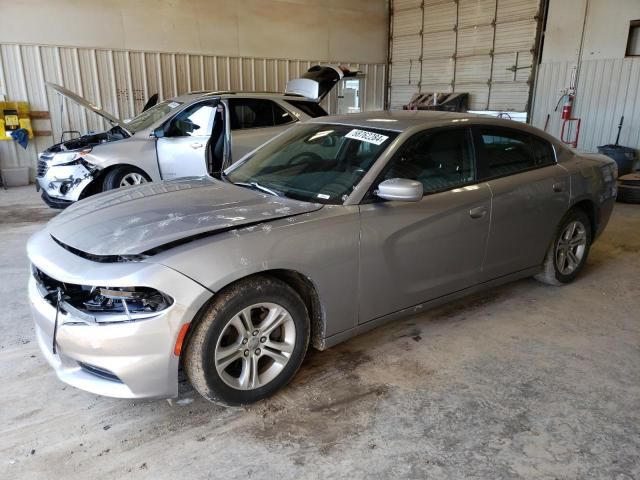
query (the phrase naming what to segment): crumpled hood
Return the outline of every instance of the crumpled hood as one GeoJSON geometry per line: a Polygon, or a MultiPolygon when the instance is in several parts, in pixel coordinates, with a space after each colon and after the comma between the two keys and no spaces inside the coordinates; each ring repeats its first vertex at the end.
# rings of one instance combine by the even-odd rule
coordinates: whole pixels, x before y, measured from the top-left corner
{"type": "Polygon", "coordinates": [[[94,196],[72,205],[48,223],[48,231],[59,243],[88,254],[99,256],[137,255],[170,243],[210,233],[310,212],[322,208],[321,204],[302,202],[273,196],[206,177],[193,177],[172,181],[151,183],[136,187],[127,187],[94,196]]]}

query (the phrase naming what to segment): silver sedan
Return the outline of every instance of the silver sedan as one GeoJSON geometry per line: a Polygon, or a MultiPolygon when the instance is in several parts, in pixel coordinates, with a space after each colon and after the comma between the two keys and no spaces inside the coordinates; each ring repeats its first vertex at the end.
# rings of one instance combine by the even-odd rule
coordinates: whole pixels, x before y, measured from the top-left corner
{"type": "Polygon", "coordinates": [[[274,393],[293,378],[310,346],[323,350],[392,319],[486,288],[531,275],[553,286],[572,282],[585,265],[590,246],[606,226],[616,198],[616,164],[605,156],[577,154],[541,131],[522,124],[480,116],[430,112],[379,112],[318,119],[297,125],[226,170],[221,180],[194,178],[131,187],[85,199],[64,211],[30,239],[27,249],[34,269],[29,288],[38,344],[60,379],[77,387],[103,395],[132,398],[176,396],[178,391],[178,370],[182,366],[194,387],[210,401],[234,405],[251,403],[274,393]]]}

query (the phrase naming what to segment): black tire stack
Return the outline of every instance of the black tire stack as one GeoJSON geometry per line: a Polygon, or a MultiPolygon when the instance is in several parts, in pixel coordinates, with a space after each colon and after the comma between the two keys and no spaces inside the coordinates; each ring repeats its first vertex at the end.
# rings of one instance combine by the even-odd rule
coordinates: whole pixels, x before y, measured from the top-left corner
{"type": "Polygon", "coordinates": [[[636,172],[621,176],[618,179],[618,188],[617,201],[625,203],[640,204],[640,172],[636,172]]]}

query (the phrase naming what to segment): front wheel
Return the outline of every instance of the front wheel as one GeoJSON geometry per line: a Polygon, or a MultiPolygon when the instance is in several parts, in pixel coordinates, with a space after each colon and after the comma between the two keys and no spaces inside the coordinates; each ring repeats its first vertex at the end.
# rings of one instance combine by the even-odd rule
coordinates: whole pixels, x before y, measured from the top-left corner
{"type": "Polygon", "coordinates": [[[125,166],[121,166],[115,168],[107,173],[103,181],[103,191],[106,191],[123,187],[143,184],[149,181],[148,177],[144,173],[137,169],[125,166]]]}
{"type": "Polygon", "coordinates": [[[220,293],[206,309],[192,332],[188,341],[183,362],[187,376],[196,390],[210,401],[225,405],[240,405],[252,403],[272,395],[291,380],[302,363],[308,345],[310,328],[307,310],[299,295],[285,283],[270,277],[256,277],[239,282],[220,293]]]}
{"type": "Polygon", "coordinates": [[[545,259],[542,272],[535,276],[536,280],[552,285],[558,286],[572,282],[577,276],[585,265],[592,239],[591,223],[588,217],[582,210],[574,209],[567,213],[560,224],[545,259]]]}

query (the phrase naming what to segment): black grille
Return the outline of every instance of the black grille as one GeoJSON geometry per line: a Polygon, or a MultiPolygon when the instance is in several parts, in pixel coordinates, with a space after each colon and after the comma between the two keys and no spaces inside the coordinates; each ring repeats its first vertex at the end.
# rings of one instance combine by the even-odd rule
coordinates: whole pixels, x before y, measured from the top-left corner
{"type": "Polygon", "coordinates": [[[78,362],[78,364],[82,370],[88,373],[103,379],[119,383],[123,383],[121,379],[112,372],[108,370],[88,364],[82,362],[78,362]]]}
{"type": "Polygon", "coordinates": [[[43,177],[46,173],[48,169],[48,167],[47,162],[41,159],[38,160],[37,169],[37,177],[43,177]]]}

